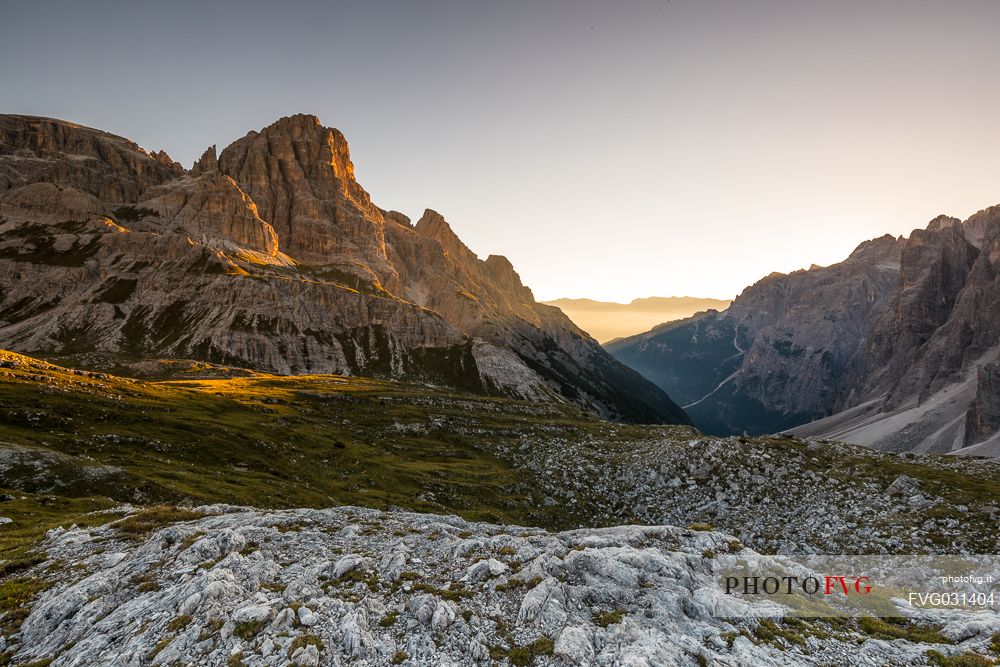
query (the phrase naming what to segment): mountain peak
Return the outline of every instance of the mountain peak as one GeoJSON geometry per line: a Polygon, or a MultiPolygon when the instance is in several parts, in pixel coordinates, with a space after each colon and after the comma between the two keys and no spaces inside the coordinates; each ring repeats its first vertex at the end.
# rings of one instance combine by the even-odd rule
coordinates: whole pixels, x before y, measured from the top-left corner
{"type": "Polygon", "coordinates": [[[193,165],[191,171],[192,175],[198,175],[217,171],[218,165],[217,147],[213,144],[205,150],[201,157],[193,165]]]}
{"type": "Polygon", "coordinates": [[[281,117],[269,125],[268,127],[295,125],[305,126],[312,125],[323,127],[322,122],[319,117],[313,114],[301,113],[281,117]]]}
{"type": "Polygon", "coordinates": [[[303,141],[309,143],[323,143],[332,140],[347,149],[347,139],[341,131],[333,127],[324,126],[319,117],[311,114],[295,114],[284,116],[271,123],[258,132],[253,132],[249,134],[255,134],[277,136],[287,135],[292,137],[297,141],[303,141]]]}
{"type": "Polygon", "coordinates": [[[974,245],[981,249],[1000,236],[1000,204],[979,211],[970,217],[963,225],[967,239],[974,245]]]}
{"type": "Polygon", "coordinates": [[[0,212],[5,222],[0,234],[0,346],[31,351],[195,359],[286,373],[332,372],[430,380],[473,391],[536,400],[568,400],[607,418],[688,424],[688,419],[666,394],[614,360],[558,311],[536,303],[508,260],[497,255],[481,262],[439,213],[427,209],[415,227],[401,214],[380,210],[356,181],[346,138],[313,115],[296,114],[245,135],[220,151],[210,146],[188,172],[161,153],[149,153],[123,137],[51,120],[0,116],[0,212]],[[37,302],[45,307],[28,311],[21,306],[37,302]]]}
{"type": "Polygon", "coordinates": [[[440,213],[428,208],[424,212],[414,228],[417,232],[424,236],[438,241],[446,252],[454,257],[473,262],[477,257],[460,239],[454,232],[450,225],[440,213]]]}
{"type": "Polygon", "coordinates": [[[860,243],[849,255],[848,259],[862,259],[870,256],[881,255],[886,257],[897,256],[905,238],[901,236],[897,238],[889,234],[888,234],[860,243]]]}
{"type": "Polygon", "coordinates": [[[382,210],[382,215],[385,220],[394,222],[405,227],[412,228],[413,226],[411,219],[401,212],[393,210],[382,210]]]}
{"type": "Polygon", "coordinates": [[[939,232],[949,228],[961,227],[961,222],[959,219],[943,214],[941,214],[931,220],[926,228],[928,232],[939,232]]]}
{"type": "Polygon", "coordinates": [[[3,168],[2,189],[10,189],[38,182],[50,182],[79,189],[106,202],[135,203],[144,190],[183,174],[183,167],[162,151],[154,152],[146,150],[130,139],[68,121],[44,117],[19,115],[0,115],[0,141],[4,154],[13,156],[3,168]],[[108,166],[95,168],[96,164],[108,166]],[[34,158],[25,161],[21,157],[34,158]]]}
{"type": "Polygon", "coordinates": [[[347,140],[339,130],[323,126],[315,115],[300,114],[281,118],[258,132],[251,132],[226,147],[218,158],[219,172],[234,178],[257,205],[262,218],[271,223],[287,253],[313,263],[328,263],[332,257],[357,255],[376,270],[383,282],[393,282],[393,273],[386,264],[382,213],[371,201],[370,196],[356,180],[347,140]]]}

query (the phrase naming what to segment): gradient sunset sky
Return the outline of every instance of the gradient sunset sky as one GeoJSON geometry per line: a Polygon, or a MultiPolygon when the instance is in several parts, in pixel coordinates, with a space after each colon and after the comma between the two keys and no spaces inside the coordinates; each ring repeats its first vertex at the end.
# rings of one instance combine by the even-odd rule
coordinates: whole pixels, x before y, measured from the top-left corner
{"type": "Polygon", "coordinates": [[[426,206],[442,213],[475,253],[507,255],[538,298],[583,297],[622,301],[649,294],[731,297],[767,273],[841,261],[860,241],[886,233],[905,234],[943,212],[962,218],[1000,201],[1000,2],[671,0],[624,2],[546,1],[266,2],[13,2],[0,0],[0,112],[54,116],[128,136],[150,150],[163,149],[187,166],[210,144],[224,145],[289,113],[312,113],[347,134],[359,180],[380,206],[418,217],[426,206]]]}

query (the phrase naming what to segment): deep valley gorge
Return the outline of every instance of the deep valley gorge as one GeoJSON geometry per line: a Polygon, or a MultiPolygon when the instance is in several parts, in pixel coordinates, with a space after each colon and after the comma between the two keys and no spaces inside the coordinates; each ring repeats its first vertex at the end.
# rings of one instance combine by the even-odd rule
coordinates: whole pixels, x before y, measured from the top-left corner
{"type": "Polygon", "coordinates": [[[1000,310],[1000,206],[980,211],[965,221],[941,215],[906,238],[886,236],[862,243],[843,263],[785,274],[771,274],[748,288],[725,311],[709,311],[607,345],[619,360],[641,371],[683,405],[698,426],[714,434],[790,432],[850,441],[887,450],[996,456],[998,431],[996,382],[1000,335],[995,316],[1000,310]]]}

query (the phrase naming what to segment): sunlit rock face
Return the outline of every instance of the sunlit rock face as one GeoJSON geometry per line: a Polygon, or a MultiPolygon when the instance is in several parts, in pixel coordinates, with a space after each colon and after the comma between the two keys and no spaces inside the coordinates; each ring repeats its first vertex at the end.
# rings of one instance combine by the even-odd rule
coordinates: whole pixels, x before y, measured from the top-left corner
{"type": "Polygon", "coordinates": [[[418,223],[376,207],[355,178],[347,141],[339,131],[323,126],[315,116],[295,115],[253,132],[220,151],[211,146],[188,172],[162,152],[153,154],[124,138],[59,120],[0,115],[0,345],[19,351],[65,355],[87,363],[123,363],[150,357],[186,357],[285,373],[345,373],[426,379],[480,392],[574,402],[614,420],[685,422],[687,417],[662,391],[619,363],[554,308],[537,304],[506,258],[492,256],[483,262],[463,244],[441,215],[428,210],[418,223]]]}
{"type": "Polygon", "coordinates": [[[259,132],[251,132],[222,151],[218,163],[219,172],[233,177],[256,203],[262,217],[270,222],[283,242],[283,250],[303,262],[320,264],[360,262],[374,271],[383,285],[390,289],[398,287],[398,281],[386,258],[383,215],[355,179],[347,141],[338,130],[324,127],[315,116],[297,115],[281,119],[259,132]]]}
{"type": "Polygon", "coordinates": [[[35,182],[47,182],[74,187],[107,202],[135,202],[147,188],[177,177],[183,173],[183,168],[163,152],[149,153],[130,140],[104,132],[53,119],[13,115],[0,115],[0,192],[35,182]]]}
{"type": "Polygon", "coordinates": [[[243,248],[275,258],[278,254],[278,237],[272,226],[261,218],[253,200],[243,192],[232,178],[214,173],[195,178],[179,178],[149,189],[143,198],[142,205],[155,211],[158,226],[165,231],[184,234],[203,244],[225,247],[235,250],[243,248]]]}

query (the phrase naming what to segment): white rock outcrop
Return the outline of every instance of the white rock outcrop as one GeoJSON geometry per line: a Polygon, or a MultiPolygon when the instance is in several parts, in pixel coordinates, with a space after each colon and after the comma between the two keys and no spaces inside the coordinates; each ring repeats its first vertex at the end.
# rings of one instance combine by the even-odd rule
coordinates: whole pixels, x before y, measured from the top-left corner
{"type": "MultiPolygon", "coordinates": [[[[925,664],[925,652],[931,648],[950,654],[984,648],[1000,625],[997,615],[943,614],[943,634],[957,642],[953,645],[917,644],[866,637],[806,636],[804,645],[779,640],[763,641],[753,633],[754,621],[729,621],[712,615],[720,594],[712,573],[712,551],[725,552],[732,537],[671,527],[628,526],[549,533],[538,529],[471,523],[453,517],[351,508],[270,512],[212,505],[203,519],[163,528],[138,545],[119,541],[115,527],[58,529],[49,533],[45,546],[50,560],[38,568],[62,568],[54,586],[35,600],[19,632],[6,640],[14,664],[52,658],[52,667],[75,665],[371,665],[455,665],[522,664],[528,655],[535,665],[894,665],[925,664]],[[188,553],[217,553],[220,559],[192,563],[188,553]],[[388,571],[379,565],[387,559],[396,565],[388,571]]],[[[768,611],[742,601],[747,617],[768,611]]]]}

